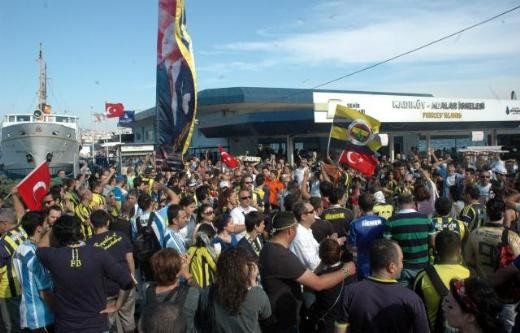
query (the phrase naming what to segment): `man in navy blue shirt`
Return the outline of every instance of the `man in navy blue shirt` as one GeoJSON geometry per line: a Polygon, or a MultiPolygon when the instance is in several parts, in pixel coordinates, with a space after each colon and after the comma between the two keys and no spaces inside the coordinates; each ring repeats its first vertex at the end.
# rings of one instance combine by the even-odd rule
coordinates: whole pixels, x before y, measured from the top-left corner
{"type": "Polygon", "coordinates": [[[370,264],[372,268],[372,272],[370,276],[362,281],[349,285],[344,289],[340,301],[340,315],[335,324],[337,333],[345,333],[348,328],[349,333],[382,332],[403,332],[416,333],[429,332],[429,326],[424,304],[417,294],[399,284],[397,280],[403,268],[403,254],[397,242],[385,239],[378,239],[373,242],[370,249],[370,264]]]}
{"type": "MultiPolygon", "coordinates": [[[[93,237],[87,240],[87,245],[91,245],[106,250],[116,261],[120,265],[127,268],[133,276],[135,272],[135,268],[133,254],[133,248],[129,239],[123,234],[117,231],[113,231],[109,230],[109,226],[111,219],[109,213],[103,210],[96,210],[90,215],[90,220],[95,230],[93,237]]],[[[122,305],[121,309],[109,317],[109,321],[110,325],[114,325],[118,317],[124,332],[131,332],[135,330],[134,312],[136,296],[133,288],[126,300],[122,305]]],[[[108,304],[112,304],[116,303],[120,288],[118,284],[108,279],[105,282],[105,288],[108,304]]]]}
{"type": "Polygon", "coordinates": [[[52,234],[60,246],[56,248],[48,247],[41,247],[37,249],[36,253],[39,260],[49,271],[54,282],[55,312],[55,324],[56,332],[103,332],[108,331],[108,320],[107,315],[118,310],[126,299],[130,290],[134,285],[128,268],[118,264],[114,258],[106,251],[101,248],[87,245],[82,241],[81,222],[76,216],[63,215],[57,220],[52,229],[52,234]],[[104,287],[106,277],[116,282],[120,289],[117,305],[107,307],[107,300],[104,287]]]}
{"type": "Polygon", "coordinates": [[[361,280],[369,276],[371,272],[369,256],[370,246],[374,240],[383,238],[385,219],[377,215],[372,211],[375,203],[374,197],[371,193],[365,192],[359,197],[359,206],[362,211],[363,215],[351,222],[348,242],[348,246],[351,251],[357,254],[358,275],[358,279],[361,280]]]}

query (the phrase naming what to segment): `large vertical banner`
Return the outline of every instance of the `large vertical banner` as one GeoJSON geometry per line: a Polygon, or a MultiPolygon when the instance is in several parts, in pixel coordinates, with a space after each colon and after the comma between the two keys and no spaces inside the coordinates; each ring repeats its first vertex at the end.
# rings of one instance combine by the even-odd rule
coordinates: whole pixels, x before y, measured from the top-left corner
{"type": "Polygon", "coordinates": [[[190,145],[196,114],[197,102],[195,68],[193,56],[191,39],[187,31],[184,0],[159,0],[159,19],[157,53],[157,89],[156,112],[157,144],[171,146],[175,153],[185,154],[190,145]]]}

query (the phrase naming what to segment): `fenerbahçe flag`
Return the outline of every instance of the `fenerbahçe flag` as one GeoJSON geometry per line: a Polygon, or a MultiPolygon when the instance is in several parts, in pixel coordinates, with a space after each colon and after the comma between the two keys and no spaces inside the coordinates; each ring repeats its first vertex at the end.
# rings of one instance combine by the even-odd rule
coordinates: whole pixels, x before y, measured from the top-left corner
{"type": "Polygon", "coordinates": [[[184,0],[159,0],[159,20],[157,50],[157,71],[156,112],[157,144],[172,146],[175,153],[185,154],[190,145],[196,114],[197,103],[195,69],[191,39],[187,31],[184,0]]]}
{"type": "Polygon", "coordinates": [[[373,154],[382,146],[379,135],[380,123],[377,119],[373,118],[358,111],[342,105],[337,105],[330,134],[328,149],[328,154],[335,162],[344,163],[368,176],[372,175],[377,164],[377,160],[373,154]]]}

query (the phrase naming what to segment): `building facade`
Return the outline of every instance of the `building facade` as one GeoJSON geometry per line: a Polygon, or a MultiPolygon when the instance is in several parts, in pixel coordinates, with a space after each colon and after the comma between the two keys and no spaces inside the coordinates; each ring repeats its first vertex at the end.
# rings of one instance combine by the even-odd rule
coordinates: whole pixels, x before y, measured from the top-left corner
{"type": "MultiPolygon", "coordinates": [[[[381,121],[381,133],[388,134],[388,146],[381,150],[382,154],[392,156],[398,153],[407,154],[414,146],[424,151],[429,148],[460,147],[471,145],[497,145],[520,146],[520,102],[515,100],[497,100],[450,98],[437,98],[430,94],[417,94],[299,89],[237,87],[204,90],[199,92],[197,118],[190,151],[196,154],[209,150],[214,152],[219,144],[226,147],[233,153],[255,155],[260,146],[268,146],[275,152],[285,156],[291,161],[295,150],[316,150],[325,153],[335,107],[339,103],[356,109],[381,121]]],[[[135,143],[155,143],[155,109],[152,108],[136,114],[136,120],[132,125],[135,143]]]]}

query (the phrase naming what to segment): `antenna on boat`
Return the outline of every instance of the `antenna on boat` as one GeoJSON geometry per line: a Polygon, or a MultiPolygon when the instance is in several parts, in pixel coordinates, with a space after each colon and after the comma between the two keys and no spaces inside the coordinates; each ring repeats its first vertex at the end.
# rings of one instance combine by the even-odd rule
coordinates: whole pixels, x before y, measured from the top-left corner
{"type": "Polygon", "coordinates": [[[42,45],[40,42],[40,46],[39,57],[38,59],[40,72],[39,79],[39,93],[38,91],[39,99],[39,107],[42,112],[45,109],[47,94],[47,83],[46,70],[46,66],[45,62],[43,58],[43,52],[42,45]]]}
{"type": "Polygon", "coordinates": [[[38,109],[40,112],[40,117],[42,112],[45,112],[47,106],[46,102],[47,96],[47,81],[46,68],[46,64],[43,58],[43,53],[42,44],[40,43],[39,57],[38,58],[40,75],[39,73],[39,82],[38,99],[39,97],[38,105],[38,109]]]}

